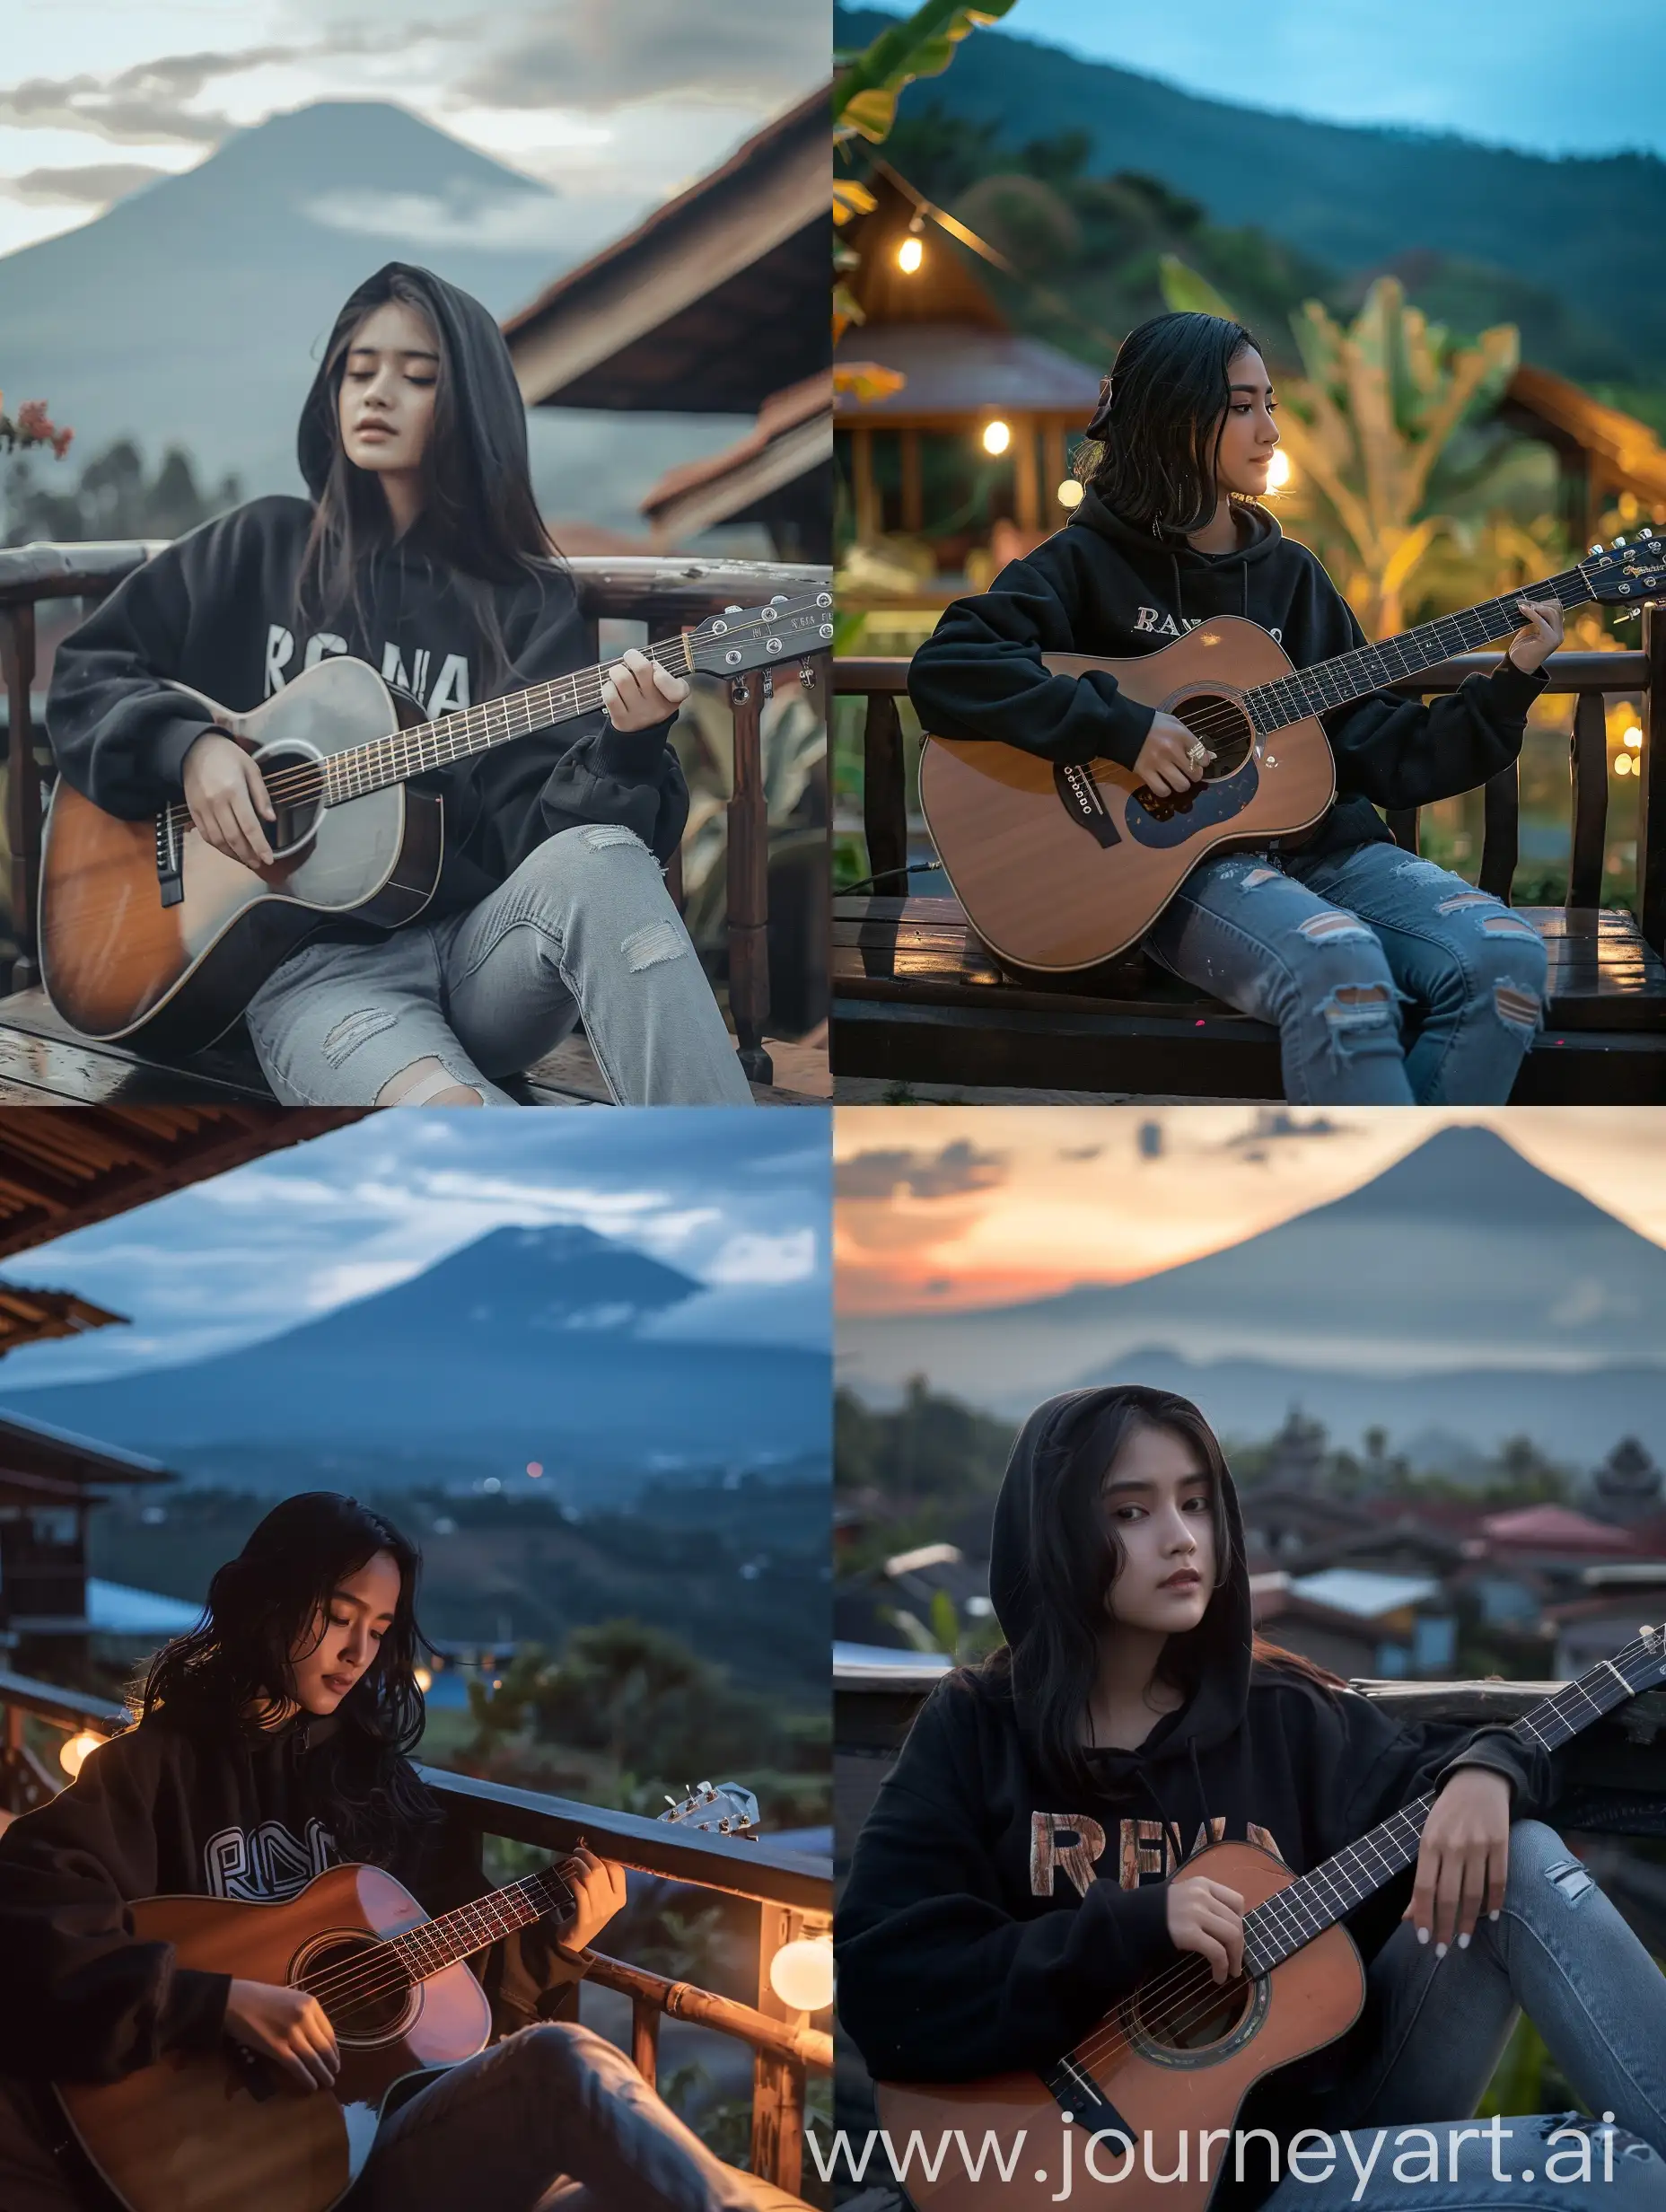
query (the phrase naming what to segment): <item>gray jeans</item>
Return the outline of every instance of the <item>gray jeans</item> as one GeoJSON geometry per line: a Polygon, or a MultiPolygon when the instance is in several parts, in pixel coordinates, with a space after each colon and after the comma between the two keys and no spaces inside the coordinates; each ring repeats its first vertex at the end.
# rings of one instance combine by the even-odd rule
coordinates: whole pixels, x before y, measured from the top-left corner
{"type": "Polygon", "coordinates": [[[435,1064],[429,1084],[417,1083],[408,1102],[422,1103],[422,1092],[460,1084],[493,1105],[514,1102],[490,1078],[519,1073],[556,1047],[581,1018],[600,1070],[618,1103],[751,1104],[751,1095],[733,1045],[652,853],[627,828],[594,824],[562,831],[539,847],[501,887],[469,912],[410,925],[373,944],[323,942],[302,946],[263,986],[248,1008],[249,1032],[274,1093],[286,1105],[369,1106],[394,1077],[426,1060],[435,1064]]]}

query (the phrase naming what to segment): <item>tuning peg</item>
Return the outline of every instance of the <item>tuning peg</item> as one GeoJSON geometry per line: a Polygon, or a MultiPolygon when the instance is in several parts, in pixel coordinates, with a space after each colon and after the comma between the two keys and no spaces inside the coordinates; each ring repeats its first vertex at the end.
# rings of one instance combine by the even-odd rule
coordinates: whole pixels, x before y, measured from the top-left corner
{"type": "Polygon", "coordinates": [[[1613,541],[1613,545],[1617,549],[1625,547],[1627,541],[1624,534],[1617,535],[1613,541]]]}
{"type": "Polygon", "coordinates": [[[723,612],[726,615],[737,615],[745,611],[740,602],[723,607],[723,612]]]}
{"type": "Polygon", "coordinates": [[[1644,525],[1639,532],[1640,537],[1644,539],[1651,539],[1654,534],[1652,526],[1644,525]]]}
{"type": "Polygon", "coordinates": [[[784,592],[779,592],[772,596],[768,603],[772,606],[778,606],[789,604],[789,595],[784,592]]]}
{"type": "Polygon", "coordinates": [[[1604,549],[1603,545],[1599,541],[1590,546],[1588,549],[1589,555],[1593,556],[1601,554],[1604,549]]]}

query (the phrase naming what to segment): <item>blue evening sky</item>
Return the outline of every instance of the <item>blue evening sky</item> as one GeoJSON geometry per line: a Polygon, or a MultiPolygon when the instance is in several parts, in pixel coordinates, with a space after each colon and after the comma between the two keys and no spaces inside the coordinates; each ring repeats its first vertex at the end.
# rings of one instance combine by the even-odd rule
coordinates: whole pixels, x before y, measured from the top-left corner
{"type": "Polygon", "coordinates": [[[1618,0],[1584,17],[1556,0],[1186,0],[1182,6],[1127,5],[1120,0],[1018,0],[1004,28],[1236,103],[1352,124],[1380,123],[1445,131],[1544,154],[1600,154],[1635,148],[1666,154],[1666,6],[1659,0],[1618,0]]]}
{"type": "Polygon", "coordinates": [[[712,1286],[703,1312],[744,1318],[746,1337],[826,1345],[830,1336],[828,1115],[817,1110],[653,1110],[650,1111],[481,1112],[386,1111],[5,1260],[0,1277],[33,1286],[72,1289],[130,1319],[133,1325],[22,1349],[0,1362],[0,1394],[28,1383],[82,1380],[184,1361],[265,1337],[408,1277],[500,1225],[578,1223],[635,1245],[712,1286]]]}

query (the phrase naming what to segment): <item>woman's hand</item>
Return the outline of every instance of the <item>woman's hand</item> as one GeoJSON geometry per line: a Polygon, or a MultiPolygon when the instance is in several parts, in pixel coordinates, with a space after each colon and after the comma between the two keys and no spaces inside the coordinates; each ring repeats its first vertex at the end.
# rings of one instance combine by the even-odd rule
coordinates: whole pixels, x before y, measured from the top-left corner
{"type": "Polygon", "coordinates": [[[566,1875],[576,1900],[576,1914],[560,1928],[559,1942],[564,1949],[575,1951],[584,1949],[627,1902],[626,1877],[620,1865],[599,1857],[582,1846],[574,1856],[583,1871],[575,1872],[570,1864],[566,1875]]]}
{"type": "Polygon", "coordinates": [[[1203,771],[1215,756],[1188,727],[1174,716],[1159,711],[1134,763],[1134,772],[1147,787],[1161,794],[1179,795],[1202,778],[1203,771]]]}
{"type": "Polygon", "coordinates": [[[1413,1896],[1403,1918],[1416,1925],[1420,1942],[1436,1941],[1437,1955],[1442,1955],[1455,1936],[1460,1947],[1466,1947],[1483,1908],[1495,1919],[1503,1905],[1507,1874],[1512,1794],[1508,1778],[1490,1769],[1477,1767],[1459,1769],[1442,1786],[1423,1830],[1413,1896]]]}
{"type": "Polygon", "coordinates": [[[602,705],[614,729],[624,732],[644,729],[663,721],[689,697],[690,686],[636,648],[628,649],[603,679],[602,705]]]}
{"type": "Polygon", "coordinates": [[[341,2064],[336,2037],[322,2006],[303,1989],[233,1978],[226,2003],[225,2032],[242,2046],[276,2064],[293,2086],[304,2093],[332,2086],[341,2064]]]}
{"type": "Polygon", "coordinates": [[[1524,601],[1518,602],[1526,619],[1521,629],[1515,634],[1506,650],[1509,660],[1522,672],[1531,672],[1539,669],[1550,653],[1564,642],[1564,611],[1558,601],[1529,602],[1524,601]]]}
{"type": "Polygon", "coordinates": [[[182,770],[184,793],[193,824],[207,843],[224,855],[258,872],[270,866],[274,856],[259,821],[276,821],[276,814],[260,772],[250,757],[227,735],[212,728],[196,740],[186,753],[182,770]]]}
{"type": "Polygon", "coordinates": [[[1204,1875],[1170,1881],[1167,1895],[1167,1922],[1169,1936],[1178,1949],[1203,1956],[1217,1985],[1242,1972],[1244,1899],[1241,1894],[1204,1875]]]}

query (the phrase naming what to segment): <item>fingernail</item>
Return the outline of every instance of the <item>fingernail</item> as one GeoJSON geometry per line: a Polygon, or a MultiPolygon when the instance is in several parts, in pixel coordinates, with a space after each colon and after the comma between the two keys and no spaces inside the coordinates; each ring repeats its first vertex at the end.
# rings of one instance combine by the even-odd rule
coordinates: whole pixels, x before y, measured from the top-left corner
{"type": "Polygon", "coordinates": [[[1420,1944],[1427,1944],[1430,1940],[1430,1931],[1428,1927],[1420,1926],[1417,1929],[1417,1939],[1420,1944]]]}
{"type": "Polygon", "coordinates": [[[1443,1940],[1435,1945],[1435,1953],[1437,1960],[1444,1957],[1447,1953],[1449,1945],[1443,1940]]]}
{"type": "Polygon", "coordinates": [[[1471,1938],[1469,1933],[1465,1933],[1459,1936],[1458,1940],[1458,1947],[1461,1950],[1467,1949],[1470,1944],[1471,1938]]]}

